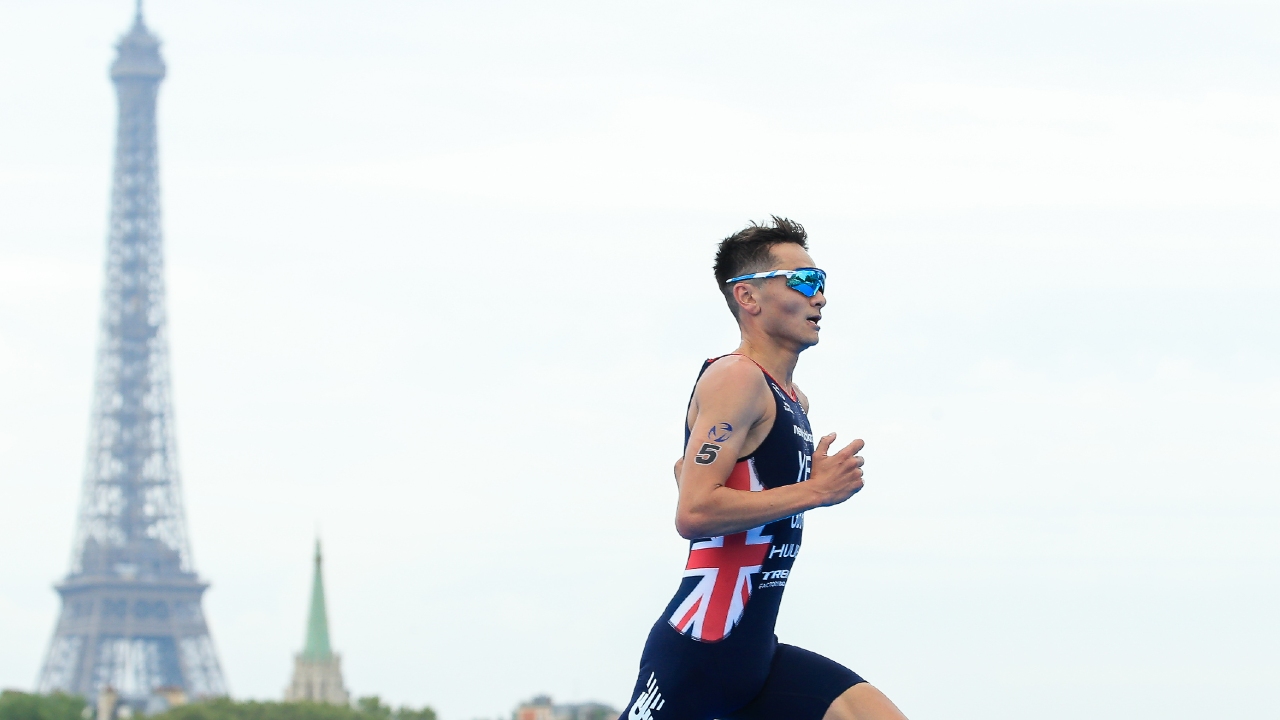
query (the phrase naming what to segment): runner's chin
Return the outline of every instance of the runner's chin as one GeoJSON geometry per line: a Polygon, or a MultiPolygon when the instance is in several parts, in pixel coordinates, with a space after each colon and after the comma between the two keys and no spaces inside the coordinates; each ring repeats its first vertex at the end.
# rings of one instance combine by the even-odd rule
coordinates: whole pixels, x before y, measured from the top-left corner
{"type": "Polygon", "coordinates": [[[801,334],[802,342],[806,347],[810,347],[819,343],[820,328],[817,323],[810,321],[806,321],[806,326],[801,334]]]}

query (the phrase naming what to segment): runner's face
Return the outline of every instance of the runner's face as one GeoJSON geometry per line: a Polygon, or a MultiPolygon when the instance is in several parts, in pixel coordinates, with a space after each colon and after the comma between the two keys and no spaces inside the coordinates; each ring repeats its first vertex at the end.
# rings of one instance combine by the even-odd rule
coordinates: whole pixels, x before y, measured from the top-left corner
{"type": "MultiPolygon", "coordinates": [[[[819,326],[822,310],[826,303],[824,292],[818,292],[812,297],[807,297],[795,290],[787,287],[785,277],[766,278],[761,284],[760,302],[762,325],[770,335],[796,343],[801,349],[815,345],[819,342],[819,326]]],[[[790,270],[817,266],[809,254],[798,245],[791,243],[773,245],[770,251],[775,261],[768,270],[790,270]]]]}

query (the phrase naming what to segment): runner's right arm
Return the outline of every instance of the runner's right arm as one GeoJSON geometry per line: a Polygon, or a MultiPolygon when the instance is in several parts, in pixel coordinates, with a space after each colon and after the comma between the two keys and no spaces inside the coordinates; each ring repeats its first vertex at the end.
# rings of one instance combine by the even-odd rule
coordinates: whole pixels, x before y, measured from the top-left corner
{"type": "Polygon", "coordinates": [[[773,398],[758,368],[746,358],[724,358],[708,368],[696,387],[690,413],[692,431],[680,471],[676,527],[681,536],[691,539],[736,533],[818,507],[841,503],[862,487],[861,458],[854,455],[863,445],[858,440],[831,456],[825,454],[835,437],[833,433],[820,439],[813,458],[813,468],[809,481],[756,492],[740,491],[725,485],[739,457],[752,453],[771,429],[765,423],[773,413],[773,398]]]}

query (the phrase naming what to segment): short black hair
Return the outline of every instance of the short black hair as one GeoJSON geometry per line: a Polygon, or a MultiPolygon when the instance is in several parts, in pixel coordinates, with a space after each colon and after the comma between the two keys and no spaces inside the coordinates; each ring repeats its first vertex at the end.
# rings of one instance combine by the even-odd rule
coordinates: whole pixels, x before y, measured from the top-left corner
{"type": "Polygon", "coordinates": [[[774,261],[771,251],[772,246],[784,243],[794,243],[807,250],[807,234],[801,223],[772,214],[772,223],[758,224],[754,221],[746,228],[722,240],[718,247],[714,264],[714,273],[718,286],[736,319],[738,315],[738,308],[732,292],[732,286],[727,283],[730,278],[770,269],[774,261]]]}

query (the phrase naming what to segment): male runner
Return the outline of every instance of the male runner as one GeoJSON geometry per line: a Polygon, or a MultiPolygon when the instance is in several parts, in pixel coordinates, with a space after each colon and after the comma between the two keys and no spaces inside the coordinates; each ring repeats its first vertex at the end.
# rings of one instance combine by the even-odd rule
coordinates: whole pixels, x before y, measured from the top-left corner
{"type": "Polygon", "coordinates": [[[773,630],[783,591],[800,546],[804,511],[843,503],[862,487],[861,439],[828,456],[835,434],[822,437],[815,448],[807,417],[808,399],[791,381],[800,352],[818,343],[826,277],[807,253],[807,235],[801,224],[774,216],[772,225],[753,225],[721,242],[715,260],[715,277],[741,330],[741,343],[736,352],[705,362],[687,409],[685,454],[675,465],[679,494],[675,525],[680,535],[692,541],[682,584],[648,635],[633,695],[620,720],[907,720],[892,702],[851,670],[820,655],[778,642],[773,630]]]}

